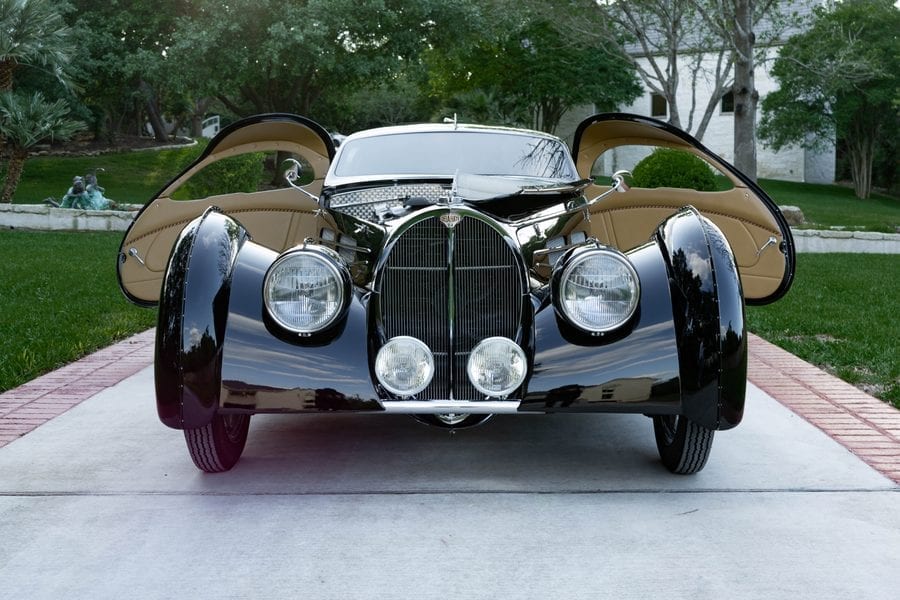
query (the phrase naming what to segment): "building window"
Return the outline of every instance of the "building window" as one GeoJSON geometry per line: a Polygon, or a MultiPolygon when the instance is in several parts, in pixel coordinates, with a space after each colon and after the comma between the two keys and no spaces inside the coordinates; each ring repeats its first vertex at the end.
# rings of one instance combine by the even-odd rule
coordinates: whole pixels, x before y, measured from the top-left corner
{"type": "Polygon", "coordinates": [[[651,95],[651,116],[656,117],[664,117],[668,115],[667,102],[664,96],[655,93],[651,95]]]}
{"type": "Polygon", "coordinates": [[[729,91],[722,96],[720,106],[720,110],[722,114],[733,114],[735,105],[734,100],[734,95],[733,91],[729,91]]]}

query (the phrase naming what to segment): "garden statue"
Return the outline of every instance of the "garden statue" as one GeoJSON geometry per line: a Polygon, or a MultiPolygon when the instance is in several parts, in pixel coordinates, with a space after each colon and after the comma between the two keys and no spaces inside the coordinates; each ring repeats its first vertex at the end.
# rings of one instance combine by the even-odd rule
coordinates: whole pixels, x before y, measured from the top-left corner
{"type": "Polygon", "coordinates": [[[103,196],[104,188],[98,185],[96,174],[98,170],[103,172],[103,168],[92,171],[83,177],[79,176],[74,176],[72,185],[59,203],[48,199],[48,202],[60,208],[65,208],[97,210],[117,209],[117,203],[103,196]]]}

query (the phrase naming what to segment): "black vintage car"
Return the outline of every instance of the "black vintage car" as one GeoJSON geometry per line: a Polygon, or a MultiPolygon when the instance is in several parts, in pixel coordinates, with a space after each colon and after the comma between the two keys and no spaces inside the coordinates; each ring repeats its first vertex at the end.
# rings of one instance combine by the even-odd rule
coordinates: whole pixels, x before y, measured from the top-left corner
{"type": "Polygon", "coordinates": [[[709,456],[714,431],[737,426],[744,411],[747,356],[744,304],[775,301],[789,289],[795,268],[790,230],[777,208],[760,188],[685,133],[657,120],[626,114],[598,114],[579,125],[571,152],[558,138],[534,131],[447,123],[374,129],[348,136],[337,151],[330,133],[306,118],[287,114],[267,114],[237,122],[212,139],[202,156],[143,208],[124,237],[117,263],[121,287],[131,302],[159,308],[154,379],[159,417],[168,426],[183,430],[194,463],[208,473],[231,469],[242,452],[254,413],[339,412],[404,413],[437,427],[460,428],[481,424],[495,414],[571,412],[629,412],[651,416],[662,463],[675,474],[699,472],[709,456]],[[182,200],[178,190],[214,162],[261,151],[288,160],[287,185],[182,200]],[[655,147],[675,148],[701,157],[719,177],[720,191],[630,187],[621,166],[630,167],[655,147]]]}

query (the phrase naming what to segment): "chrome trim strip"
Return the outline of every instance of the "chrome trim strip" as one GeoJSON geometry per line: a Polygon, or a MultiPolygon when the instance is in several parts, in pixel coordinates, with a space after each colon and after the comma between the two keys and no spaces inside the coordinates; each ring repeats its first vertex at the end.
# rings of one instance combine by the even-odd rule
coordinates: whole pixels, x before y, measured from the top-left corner
{"type": "Polygon", "coordinates": [[[457,307],[456,302],[456,275],[455,271],[457,262],[455,254],[457,233],[456,226],[462,219],[454,210],[440,215],[439,220],[446,215],[456,215],[458,219],[454,227],[448,227],[446,240],[448,261],[446,282],[447,288],[447,314],[448,320],[447,325],[448,329],[449,353],[448,368],[449,396],[452,401],[454,397],[456,381],[455,372],[456,336],[457,307]]]}
{"type": "Polygon", "coordinates": [[[521,402],[517,400],[488,400],[480,401],[446,400],[423,401],[411,400],[386,400],[380,402],[387,413],[398,414],[432,414],[455,413],[478,414],[518,414],[521,402]]]}

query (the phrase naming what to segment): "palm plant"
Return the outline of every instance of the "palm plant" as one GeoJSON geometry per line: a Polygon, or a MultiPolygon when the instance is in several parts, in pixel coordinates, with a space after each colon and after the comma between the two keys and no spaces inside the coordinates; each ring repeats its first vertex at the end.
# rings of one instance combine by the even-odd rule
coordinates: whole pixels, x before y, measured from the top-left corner
{"type": "Polygon", "coordinates": [[[71,46],[70,29],[66,24],[60,12],[59,3],[52,0],[0,0],[0,82],[0,92],[11,90],[13,73],[20,64],[26,64],[44,67],[61,77],[62,69],[69,61],[71,46]]]}
{"type": "Polygon", "coordinates": [[[10,203],[21,176],[30,148],[44,140],[65,140],[86,127],[84,123],[69,118],[69,109],[64,101],[48,102],[40,92],[36,92],[32,95],[21,95],[8,91],[0,93],[0,138],[5,139],[5,148],[9,161],[7,167],[7,177],[0,198],[1,203],[10,203]]]}

